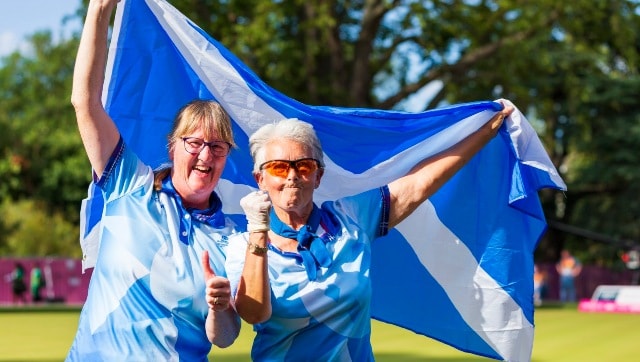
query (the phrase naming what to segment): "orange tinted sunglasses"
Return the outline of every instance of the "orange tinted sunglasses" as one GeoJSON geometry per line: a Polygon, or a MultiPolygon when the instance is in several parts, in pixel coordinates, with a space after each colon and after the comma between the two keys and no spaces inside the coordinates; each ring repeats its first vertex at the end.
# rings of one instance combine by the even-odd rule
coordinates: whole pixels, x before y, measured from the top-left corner
{"type": "Polygon", "coordinates": [[[320,168],[320,162],[313,158],[304,158],[296,160],[270,160],[260,165],[259,170],[266,170],[270,175],[283,178],[287,177],[291,168],[293,168],[300,176],[304,177],[308,176],[319,168],[320,168]]]}

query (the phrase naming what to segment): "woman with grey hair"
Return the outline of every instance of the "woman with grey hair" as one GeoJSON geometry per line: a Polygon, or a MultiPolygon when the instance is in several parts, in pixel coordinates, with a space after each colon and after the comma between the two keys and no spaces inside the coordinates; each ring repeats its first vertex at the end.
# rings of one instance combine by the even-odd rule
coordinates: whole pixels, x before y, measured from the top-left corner
{"type": "Polygon", "coordinates": [[[502,103],[506,107],[478,130],[454,146],[417,164],[405,175],[384,186],[334,201],[328,201],[319,206],[313,202],[314,190],[319,187],[324,171],[321,145],[311,125],[300,120],[290,119],[263,126],[250,137],[250,149],[254,162],[254,176],[260,190],[249,194],[240,201],[247,218],[247,232],[231,236],[227,253],[226,268],[238,314],[255,328],[256,334],[252,350],[253,360],[271,360],[366,361],[374,359],[370,339],[371,326],[370,317],[371,291],[370,270],[372,241],[385,234],[409,215],[459,170],[475,154],[496,135],[504,117],[513,112],[513,107],[502,103]]]}

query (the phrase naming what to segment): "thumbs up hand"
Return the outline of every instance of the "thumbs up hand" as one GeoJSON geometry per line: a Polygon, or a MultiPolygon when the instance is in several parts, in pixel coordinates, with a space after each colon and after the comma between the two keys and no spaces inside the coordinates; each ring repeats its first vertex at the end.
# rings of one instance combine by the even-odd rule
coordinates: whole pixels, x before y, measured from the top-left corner
{"type": "Polygon", "coordinates": [[[205,250],[202,256],[202,262],[204,273],[204,277],[206,285],[205,296],[210,309],[216,311],[222,311],[227,309],[230,305],[231,301],[230,284],[229,280],[223,277],[216,276],[209,263],[209,253],[205,250]]]}

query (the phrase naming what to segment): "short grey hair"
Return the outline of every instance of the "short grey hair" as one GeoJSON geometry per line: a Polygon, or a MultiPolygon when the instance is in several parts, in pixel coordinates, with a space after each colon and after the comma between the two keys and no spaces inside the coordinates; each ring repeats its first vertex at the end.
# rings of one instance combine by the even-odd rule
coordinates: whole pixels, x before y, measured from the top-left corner
{"type": "Polygon", "coordinates": [[[250,153],[254,162],[253,171],[255,173],[260,172],[259,168],[262,163],[266,162],[264,148],[269,142],[284,139],[292,140],[305,145],[311,149],[313,158],[317,159],[320,163],[320,167],[324,168],[323,152],[321,144],[311,124],[294,118],[291,118],[264,125],[251,135],[249,142],[250,153]]]}

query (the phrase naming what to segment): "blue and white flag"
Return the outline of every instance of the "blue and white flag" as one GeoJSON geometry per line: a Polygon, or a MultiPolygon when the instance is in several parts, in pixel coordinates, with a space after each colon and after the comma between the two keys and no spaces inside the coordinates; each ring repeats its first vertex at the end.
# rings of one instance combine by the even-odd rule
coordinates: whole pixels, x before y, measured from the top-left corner
{"type": "MultiPolygon", "coordinates": [[[[147,164],[154,167],[168,161],[166,138],[177,110],[195,98],[216,99],[231,115],[238,149],[231,152],[217,190],[223,201],[223,210],[241,225],[246,224],[238,200],[255,188],[247,138],[263,124],[284,118],[297,118],[312,123],[324,147],[327,168],[315,198],[316,203],[345,196],[383,185],[404,174],[417,162],[456,143],[477,129],[501,109],[501,105],[491,101],[461,104],[419,113],[305,105],[272,89],[224,47],[164,0],[123,0],[118,6],[109,54],[103,100],[107,111],[116,122],[125,140],[147,164]]],[[[567,189],[533,129],[518,110],[506,120],[499,134],[456,175],[407,219],[373,245],[372,279],[373,291],[372,317],[438,340],[467,352],[500,360],[527,361],[531,358],[534,332],[533,305],[533,251],[547,226],[537,193],[543,187],[567,189]]],[[[92,267],[96,257],[102,208],[101,196],[91,186],[88,199],[84,201],[81,243],[85,257],[84,268],[92,267]]]]}

